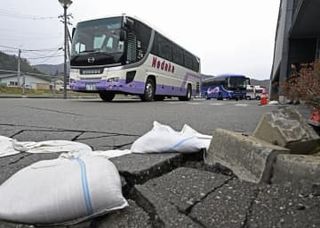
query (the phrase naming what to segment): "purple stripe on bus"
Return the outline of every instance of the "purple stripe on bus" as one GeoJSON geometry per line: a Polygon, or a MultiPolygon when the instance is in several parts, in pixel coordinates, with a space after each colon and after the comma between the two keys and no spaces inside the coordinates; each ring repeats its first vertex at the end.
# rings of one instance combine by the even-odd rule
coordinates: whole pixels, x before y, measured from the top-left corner
{"type": "MultiPolygon", "coordinates": [[[[124,79],[117,82],[108,82],[105,80],[79,80],[70,84],[70,88],[75,91],[81,91],[94,92],[105,91],[125,93],[141,95],[144,93],[145,82],[133,81],[127,84],[124,79]],[[89,89],[91,85],[93,86],[91,90],[89,89]]],[[[170,86],[160,84],[156,86],[156,95],[171,96],[185,96],[187,92],[186,88],[170,86]]],[[[196,96],[196,91],[193,87],[192,94],[196,96]]]]}
{"type": "Polygon", "coordinates": [[[200,82],[200,76],[190,73],[186,73],[186,75],[185,75],[181,85],[182,88],[185,88],[186,86],[187,81],[198,82],[200,82]]]}

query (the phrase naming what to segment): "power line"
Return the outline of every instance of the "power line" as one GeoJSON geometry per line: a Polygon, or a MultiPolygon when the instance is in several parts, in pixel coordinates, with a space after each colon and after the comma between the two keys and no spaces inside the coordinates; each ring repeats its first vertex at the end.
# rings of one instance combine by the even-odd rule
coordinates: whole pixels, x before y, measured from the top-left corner
{"type": "Polygon", "coordinates": [[[41,20],[52,19],[56,19],[59,17],[57,16],[38,16],[27,14],[20,13],[18,12],[10,11],[2,9],[0,9],[0,16],[13,17],[11,18],[22,19],[41,20]]]}
{"type": "Polygon", "coordinates": [[[63,56],[63,54],[59,55],[50,55],[46,56],[32,57],[26,58],[29,59],[37,59],[50,58],[63,56]]]}
{"type": "Polygon", "coordinates": [[[13,49],[18,50],[20,49],[21,51],[28,52],[38,52],[53,51],[59,49],[57,48],[38,49],[24,49],[16,47],[8,46],[4,45],[0,45],[0,47],[5,48],[13,49]]]}

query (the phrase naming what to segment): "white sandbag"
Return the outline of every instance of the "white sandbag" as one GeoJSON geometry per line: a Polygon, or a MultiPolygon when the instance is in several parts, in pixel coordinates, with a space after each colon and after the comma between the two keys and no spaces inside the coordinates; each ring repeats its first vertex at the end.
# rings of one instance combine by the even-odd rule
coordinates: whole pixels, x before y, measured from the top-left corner
{"type": "Polygon", "coordinates": [[[19,171],[11,177],[0,186],[0,220],[4,220],[29,224],[74,224],[110,211],[126,207],[128,203],[122,195],[120,176],[115,166],[106,158],[99,156],[88,156],[74,157],[69,154],[64,154],[60,158],[52,160],[48,160],[37,162],[19,171]]]}
{"type": "Polygon", "coordinates": [[[74,153],[72,152],[83,153],[90,152],[92,151],[91,147],[87,145],[82,143],[64,140],[52,140],[36,142],[19,142],[15,140],[13,140],[13,148],[18,151],[22,152],[33,153],[54,153],[69,152],[74,153]]]}
{"type": "Polygon", "coordinates": [[[113,158],[123,156],[129,154],[131,154],[131,150],[126,149],[124,150],[115,150],[99,151],[93,151],[89,154],[91,154],[95,156],[101,156],[107,158],[113,158]]]}
{"type": "Polygon", "coordinates": [[[184,135],[196,136],[200,143],[202,148],[208,149],[209,148],[212,137],[213,136],[202,134],[198,132],[189,126],[190,125],[185,124],[180,132],[184,135]]]}
{"type": "Polygon", "coordinates": [[[13,147],[13,139],[4,136],[0,136],[0,157],[8,156],[13,155],[20,153],[20,151],[16,151],[13,147]]]}
{"type": "Polygon", "coordinates": [[[142,136],[136,140],[133,144],[131,148],[132,153],[155,153],[172,152],[189,153],[198,152],[202,149],[208,149],[211,140],[211,136],[201,134],[196,131],[186,124],[182,130],[183,131],[178,132],[174,130],[169,126],[161,124],[155,121],[153,124],[153,129],[142,136]]]}

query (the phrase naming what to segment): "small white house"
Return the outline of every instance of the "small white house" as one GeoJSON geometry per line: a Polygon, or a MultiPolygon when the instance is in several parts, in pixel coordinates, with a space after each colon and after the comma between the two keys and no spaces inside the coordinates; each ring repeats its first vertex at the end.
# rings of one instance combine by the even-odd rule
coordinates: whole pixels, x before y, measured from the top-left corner
{"type": "Polygon", "coordinates": [[[20,80],[19,79],[20,83],[18,81],[18,77],[16,73],[12,74],[13,73],[9,74],[0,74],[0,85],[4,85],[8,87],[18,87],[23,85],[23,82],[25,82],[25,88],[36,89],[50,89],[50,84],[51,80],[49,77],[32,75],[21,73],[20,80]]]}

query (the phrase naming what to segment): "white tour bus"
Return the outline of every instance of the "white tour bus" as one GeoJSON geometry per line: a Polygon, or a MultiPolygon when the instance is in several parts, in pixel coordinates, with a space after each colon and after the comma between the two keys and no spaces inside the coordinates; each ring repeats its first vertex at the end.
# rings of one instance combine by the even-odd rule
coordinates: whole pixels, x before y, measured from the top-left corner
{"type": "Polygon", "coordinates": [[[193,96],[199,95],[200,91],[200,59],[159,33],[146,24],[135,18],[124,15],[118,16],[79,22],[73,32],[71,56],[70,66],[71,64],[69,83],[71,90],[75,91],[93,93],[98,93],[103,101],[110,101],[114,98],[115,94],[128,94],[139,95],[143,101],[162,100],[166,97],[177,97],[181,100],[188,101],[193,96]]]}

